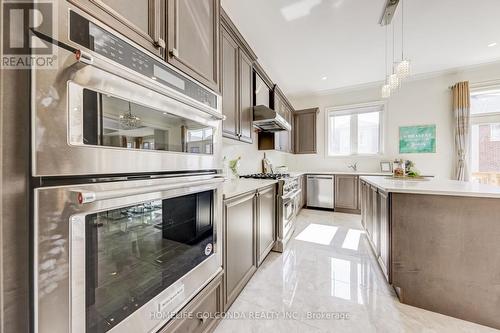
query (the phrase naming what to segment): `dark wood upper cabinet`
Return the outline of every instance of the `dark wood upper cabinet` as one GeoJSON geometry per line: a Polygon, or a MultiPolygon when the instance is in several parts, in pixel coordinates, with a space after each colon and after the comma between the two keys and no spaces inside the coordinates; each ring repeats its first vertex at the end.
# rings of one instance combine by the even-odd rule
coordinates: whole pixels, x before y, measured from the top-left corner
{"type": "Polygon", "coordinates": [[[249,143],[253,143],[253,95],[254,91],[253,76],[253,64],[256,59],[255,55],[224,11],[221,8],[221,75],[222,111],[226,118],[223,122],[223,136],[227,138],[233,139],[249,143]]]}
{"type": "Polygon", "coordinates": [[[163,13],[167,12],[165,0],[137,0],[133,1],[113,0],[70,0],[68,1],[130,39],[155,55],[163,57],[166,45],[164,30],[165,18],[163,13]]]}
{"type": "Polygon", "coordinates": [[[272,91],[274,84],[258,62],[254,62],[254,106],[263,105],[269,107],[271,106],[271,97],[272,91]]]}
{"type": "Polygon", "coordinates": [[[223,135],[229,138],[238,139],[239,129],[238,102],[239,104],[238,75],[239,49],[237,43],[231,36],[227,30],[223,27],[221,30],[221,66],[222,70],[221,79],[222,107],[222,111],[226,118],[223,122],[223,135]]]}
{"type": "Polygon", "coordinates": [[[252,136],[253,128],[253,62],[240,48],[239,57],[239,64],[240,110],[240,140],[250,143],[253,142],[252,136]]]}
{"type": "Polygon", "coordinates": [[[293,126],[294,128],[294,110],[292,106],[278,86],[274,85],[271,95],[272,96],[270,106],[273,109],[291,125],[292,129],[291,131],[268,132],[259,132],[258,139],[259,137],[258,148],[260,150],[276,150],[284,152],[293,153],[294,149],[293,126]]]}
{"type": "Polygon", "coordinates": [[[167,10],[167,14],[168,47],[167,58],[168,62],[212,89],[218,92],[219,88],[219,26],[220,0],[167,0],[168,5],[167,10]]]}
{"type": "Polygon", "coordinates": [[[294,152],[297,154],[313,154],[317,153],[317,115],[320,109],[316,108],[309,109],[301,110],[294,112],[294,152]]]}
{"type": "Polygon", "coordinates": [[[275,149],[284,152],[293,153],[293,140],[292,136],[293,128],[293,115],[294,111],[293,108],[282,91],[281,91],[277,85],[274,88],[274,110],[286,120],[292,127],[292,131],[280,131],[275,134],[276,143],[275,145],[275,149]]]}

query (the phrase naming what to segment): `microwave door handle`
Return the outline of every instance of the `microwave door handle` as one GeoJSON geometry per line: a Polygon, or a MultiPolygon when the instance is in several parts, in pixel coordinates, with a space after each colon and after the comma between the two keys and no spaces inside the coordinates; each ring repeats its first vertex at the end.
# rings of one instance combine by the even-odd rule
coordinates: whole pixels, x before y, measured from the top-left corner
{"type": "Polygon", "coordinates": [[[151,185],[153,186],[136,187],[127,189],[123,189],[104,191],[94,191],[76,190],[72,190],[73,201],[79,204],[87,204],[103,200],[120,198],[135,195],[150,193],[154,192],[171,190],[188,187],[211,185],[221,183],[225,180],[222,178],[216,178],[216,179],[196,181],[197,182],[181,182],[173,184],[151,185]]]}

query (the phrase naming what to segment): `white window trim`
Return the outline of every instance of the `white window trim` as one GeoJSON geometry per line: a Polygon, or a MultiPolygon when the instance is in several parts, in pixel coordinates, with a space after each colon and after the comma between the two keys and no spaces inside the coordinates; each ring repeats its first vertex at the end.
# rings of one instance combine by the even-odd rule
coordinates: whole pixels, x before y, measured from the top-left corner
{"type": "MultiPolygon", "coordinates": [[[[500,123],[500,112],[492,112],[494,113],[470,114],[470,126],[477,125],[495,123],[500,123]]],[[[470,95],[487,93],[487,92],[500,90],[500,81],[496,82],[493,84],[481,84],[473,85],[470,90],[470,95]]],[[[472,154],[472,133],[469,137],[469,153],[468,160],[470,167],[469,172],[469,176],[473,175],[472,174],[473,157],[472,154]]]]}
{"type": "MultiPolygon", "coordinates": [[[[490,123],[496,123],[494,122],[500,123],[500,112],[492,112],[494,113],[471,114],[470,117],[471,121],[471,125],[474,125],[490,123]]],[[[478,95],[487,93],[493,91],[500,91],[500,84],[490,84],[486,85],[476,85],[470,89],[470,95],[478,95]]]]}
{"type": "MultiPolygon", "coordinates": [[[[325,108],[325,134],[324,143],[325,145],[324,154],[326,158],[331,158],[335,159],[342,158],[355,157],[378,158],[384,155],[385,149],[385,134],[387,105],[387,101],[375,101],[371,102],[328,107],[325,108]],[[369,112],[352,112],[352,109],[371,107],[377,107],[382,105],[382,111],[380,112],[379,131],[379,152],[375,154],[361,154],[355,153],[339,155],[329,155],[329,141],[331,127],[329,119],[331,114],[340,115],[368,113],[369,112]]],[[[351,119],[351,131],[355,128],[351,134],[351,147],[357,147],[357,126],[356,122],[351,119]],[[355,133],[356,135],[352,135],[352,133],[355,133]]]]}

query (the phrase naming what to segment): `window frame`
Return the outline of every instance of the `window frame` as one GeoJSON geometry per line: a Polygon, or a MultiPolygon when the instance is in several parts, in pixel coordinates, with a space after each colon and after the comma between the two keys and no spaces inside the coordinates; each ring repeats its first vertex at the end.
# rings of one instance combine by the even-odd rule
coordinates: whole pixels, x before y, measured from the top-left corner
{"type": "Polygon", "coordinates": [[[325,156],[329,158],[361,157],[374,157],[378,158],[384,154],[385,148],[385,115],[387,108],[387,101],[375,101],[372,102],[356,104],[352,104],[330,107],[325,108],[325,156]],[[380,107],[379,116],[379,151],[373,154],[365,153],[358,153],[358,119],[357,115],[361,114],[375,112],[373,111],[360,111],[356,112],[355,109],[369,108],[370,107],[380,107]],[[330,123],[330,117],[333,116],[351,115],[350,132],[350,154],[330,154],[330,134],[333,130],[330,123]]]}
{"type": "MultiPolygon", "coordinates": [[[[471,108],[470,113],[470,129],[471,133],[469,136],[469,151],[468,155],[469,169],[469,176],[472,177],[473,172],[472,167],[474,163],[473,158],[473,144],[472,127],[476,125],[489,125],[495,123],[500,124],[500,112],[494,112],[473,114],[471,108]]],[[[470,95],[479,94],[485,94],[492,91],[500,91],[500,84],[496,84],[492,85],[482,86],[475,87],[470,89],[470,95]]]]}

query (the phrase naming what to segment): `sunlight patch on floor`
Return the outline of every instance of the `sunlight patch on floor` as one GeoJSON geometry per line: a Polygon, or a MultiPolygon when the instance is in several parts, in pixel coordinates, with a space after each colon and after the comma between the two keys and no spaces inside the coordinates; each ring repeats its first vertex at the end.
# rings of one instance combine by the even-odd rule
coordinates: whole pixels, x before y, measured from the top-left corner
{"type": "Polygon", "coordinates": [[[324,245],[329,245],[334,237],[339,227],[316,224],[311,224],[305,228],[295,239],[297,240],[309,242],[324,245]]]}

